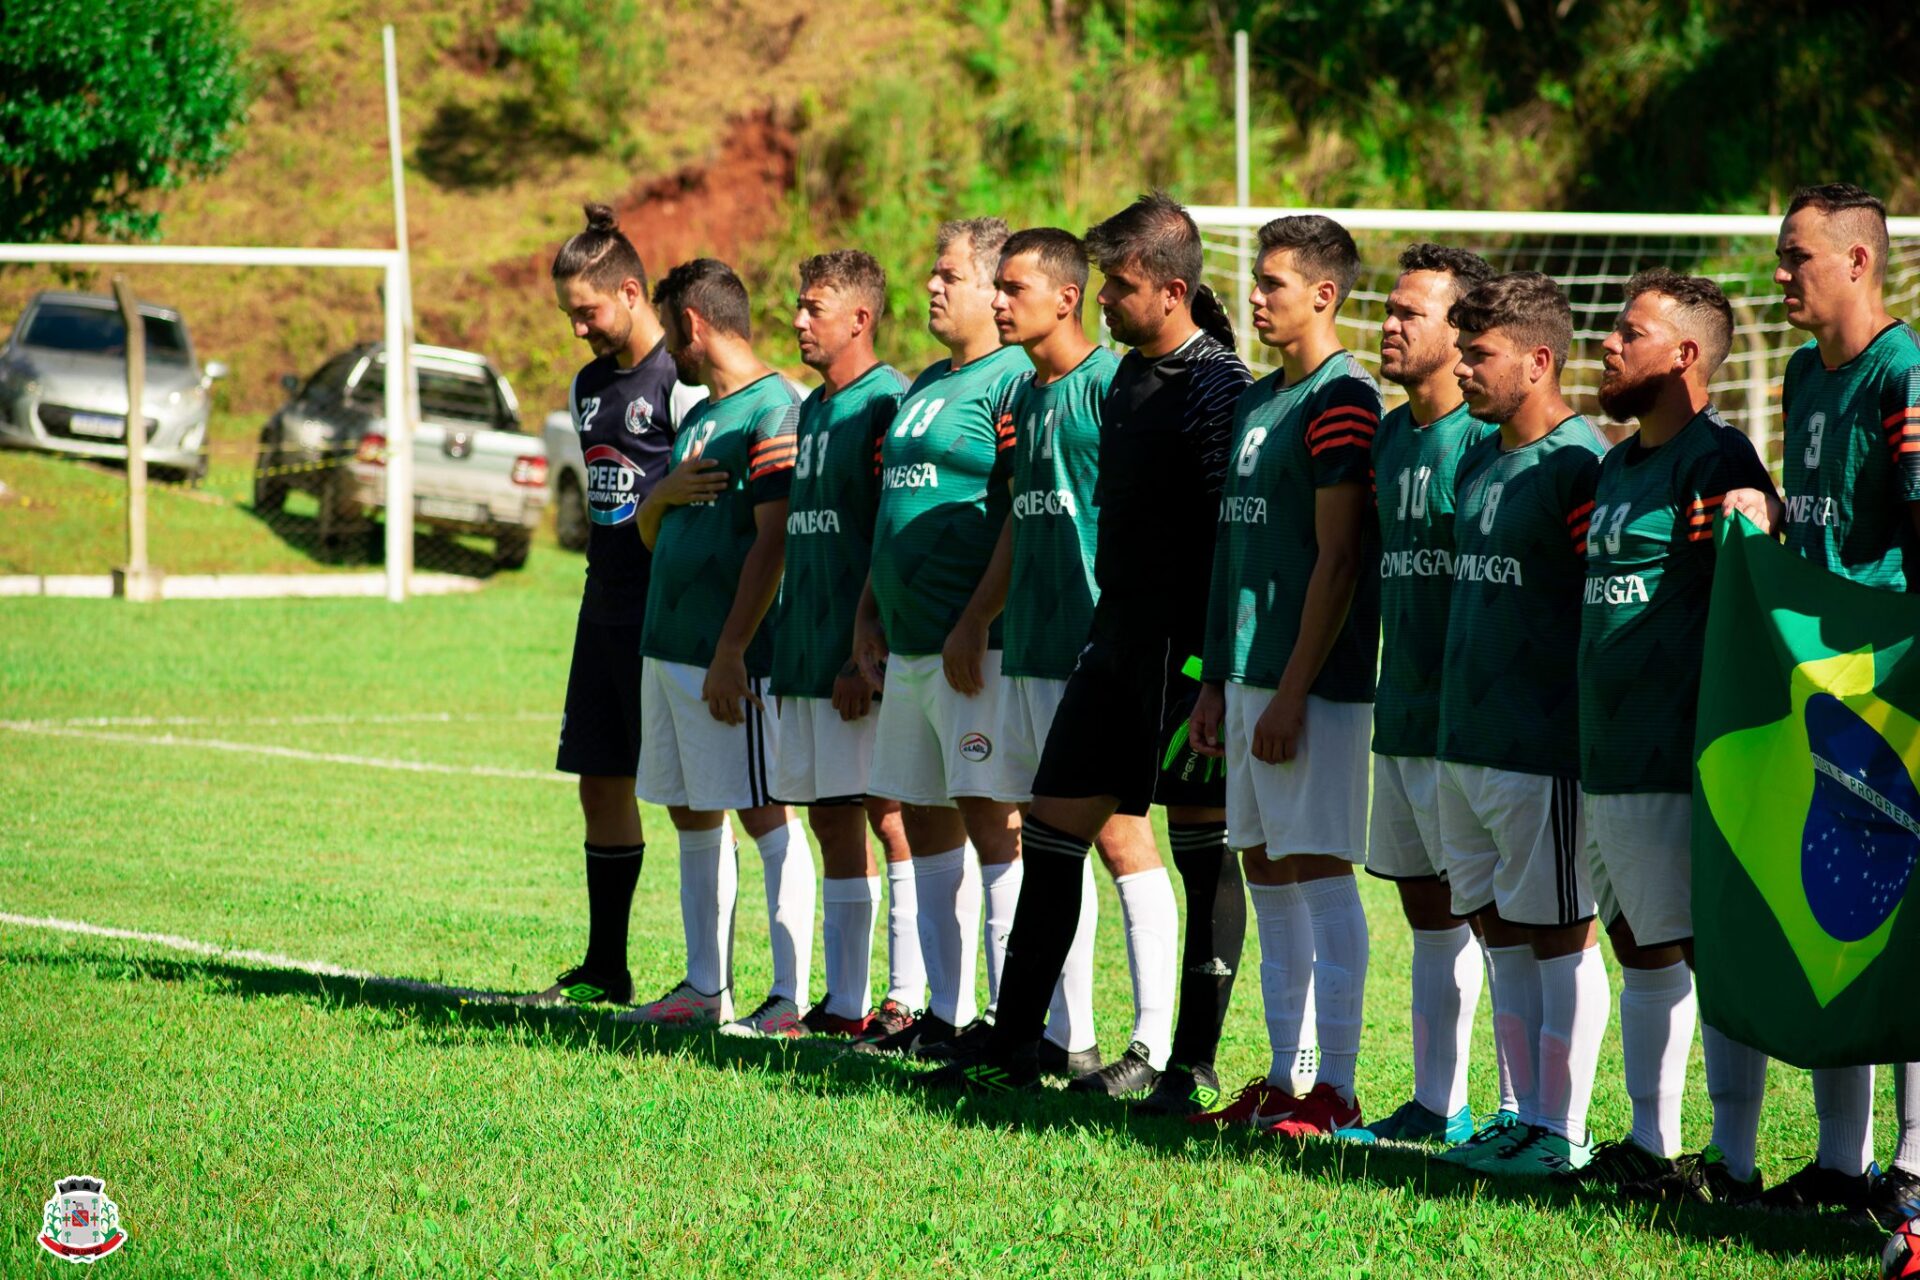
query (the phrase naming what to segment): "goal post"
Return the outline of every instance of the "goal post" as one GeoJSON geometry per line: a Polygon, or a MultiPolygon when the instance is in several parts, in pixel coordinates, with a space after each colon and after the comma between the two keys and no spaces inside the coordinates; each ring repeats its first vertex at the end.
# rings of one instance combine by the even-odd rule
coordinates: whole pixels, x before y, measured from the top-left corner
{"type": "MultiPolygon", "coordinates": [[[[1362,271],[1337,321],[1346,347],[1377,372],[1380,328],[1403,247],[1427,239],[1479,251],[1499,271],[1540,270],[1556,278],[1568,293],[1574,316],[1574,341],[1564,375],[1568,400],[1579,411],[1597,416],[1604,340],[1615,324],[1627,279],[1638,270],[1660,266],[1711,277],[1725,290],[1735,314],[1733,347],[1710,387],[1722,413],[1748,433],[1769,463],[1777,461],[1781,385],[1788,357],[1807,337],[1787,324],[1779,288],[1771,280],[1780,218],[1767,216],[1194,206],[1189,209],[1203,236],[1207,281],[1240,316],[1258,250],[1253,231],[1279,215],[1317,213],[1336,219],[1353,234],[1361,252],[1362,271]]],[[[1920,310],[1920,217],[1889,218],[1890,247],[1885,302],[1894,315],[1908,318],[1920,310]]],[[[1249,331],[1237,334],[1241,352],[1258,374],[1275,366],[1249,331]]],[[[1389,405],[1401,399],[1398,387],[1382,382],[1389,405]]]]}
{"type": "Polygon", "coordinates": [[[390,369],[397,368],[400,375],[385,378],[383,409],[388,441],[385,471],[384,549],[386,598],[396,602],[405,600],[411,589],[413,546],[413,429],[409,391],[413,384],[411,344],[407,341],[409,300],[406,256],[399,250],[141,245],[76,245],[0,244],[0,263],[96,265],[284,267],[380,271],[382,276],[383,341],[390,369]]]}

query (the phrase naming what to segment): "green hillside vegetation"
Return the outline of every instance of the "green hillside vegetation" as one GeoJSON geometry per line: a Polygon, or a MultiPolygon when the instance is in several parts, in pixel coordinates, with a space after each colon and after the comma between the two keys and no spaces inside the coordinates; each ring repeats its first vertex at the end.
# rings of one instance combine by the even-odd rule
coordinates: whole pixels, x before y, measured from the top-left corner
{"type": "MultiPolygon", "coordinates": [[[[1196,0],[955,0],[943,6],[871,0],[853,14],[792,1],[454,0],[398,22],[419,337],[488,351],[510,375],[532,417],[558,405],[581,353],[551,307],[545,264],[587,198],[614,199],[655,270],[699,251],[735,260],[755,291],[762,355],[792,368],[786,325],[796,257],[836,243],[870,247],[892,273],[895,317],[882,344],[904,366],[932,358],[917,298],[934,221],[994,211],[1014,222],[1083,226],[1146,185],[1164,185],[1191,202],[1231,200],[1230,30],[1252,30],[1255,68],[1255,202],[1765,212],[1802,180],[1846,176],[1878,186],[1898,209],[1920,203],[1912,140],[1920,134],[1920,89],[1886,70],[1920,56],[1920,20],[1890,10],[1722,0],[1465,0],[1233,4],[1196,0]]],[[[386,10],[365,0],[262,0],[235,9],[257,95],[232,161],[219,176],[152,202],[172,243],[382,245],[392,242],[378,32],[386,10]]],[[[129,271],[141,292],[184,308],[205,354],[229,360],[236,374],[221,392],[241,434],[280,398],[276,380],[379,328],[373,273],[185,269],[129,271]]],[[[58,277],[46,269],[0,273],[0,316],[58,277]]]]}

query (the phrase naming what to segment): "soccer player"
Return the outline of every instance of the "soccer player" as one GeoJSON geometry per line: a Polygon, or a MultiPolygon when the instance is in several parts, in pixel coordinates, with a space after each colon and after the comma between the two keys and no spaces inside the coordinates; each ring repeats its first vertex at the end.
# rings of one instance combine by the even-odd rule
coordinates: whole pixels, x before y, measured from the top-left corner
{"type": "Polygon", "coordinates": [[[803,259],[794,325],[800,359],[823,379],[801,405],[786,524],[785,566],[771,680],[781,722],[772,791],[786,802],[805,805],[824,860],[823,933],[827,996],[801,1019],[809,1033],[839,1035],[890,1034],[908,1024],[925,988],[914,911],[913,878],[897,803],[865,796],[877,721],[870,688],[851,659],[853,620],[869,565],[879,488],[880,437],[891,424],[907,379],[874,356],[874,337],[885,307],[886,281],[882,267],[864,251],[840,250],[803,259]],[[871,1008],[870,963],[881,882],[866,834],[870,825],[885,850],[889,885],[889,992],[877,1010],[871,1008]]]}
{"type": "Polygon", "coordinates": [[[1069,954],[1081,909],[1089,847],[1117,813],[1140,818],[1155,801],[1166,804],[1175,861],[1186,882],[1189,910],[1179,1014],[1168,1067],[1141,1106],[1160,1113],[1187,1114],[1219,1097],[1212,1064],[1244,936],[1244,899],[1226,846],[1219,780],[1195,769],[1178,729],[1193,681],[1182,670],[1200,645],[1205,591],[1233,402],[1250,380],[1218,302],[1199,280],[1203,263],[1198,228],[1180,204],[1156,191],[1088,231],[1086,246],[1106,277],[1099,295],[1110,333],[1133,348],[1119,363],[1101,411],[1094,580],[1097,596],[1088,633],[1046,735],[1023,833],[1028,872],[1017,906],[1008,973],[993,1034],[978,1052],[926,1078],[930,1082],[993,1089],[1031,1088],[1039,1079],[1047,1003],[1069,954]]]}
{"type": "Polygon", "coordinates": [[[674,473],[708,480],[694,495],[664,481],[639,508],[639,531],[654,555],[641,651],[642,751],[637,791],[641,799],[666,806],[680,843],[682,917],[687,947],[687,976],[662,998],[622,1016],[639,1022],[718,1025],[731,1035],[790,1036],[801,1034],[799,1002],[808,991],[815,885],[811,853],[799,823],[769,795],[768,773],[779,721],[763,699],[772,656],[772,631],[761,626],[780,586],[799,405],[794,391],[752,353],[748,292],[730,268],[714,259],[696,259],[672,269],[653,294],[671,354],[684,380],[704,382],[711,395],[688,416],[674,445],[674,473]],[[731,1019],[732,939],[738,870],[726,811],[735,810],[763,859],[775,976],[769,997],[738,1022],[731,1019]]]}
{"type": "Polygon", "coordinates": [[[575,375],[568,400],[587,468],[589,529],[586,576],[570,667],[556,769],[577,775],[583,816],[590,929],[585,957],[546,990],[519,998],[525,1003],[629,1004],[633,995],[626,954],[630,909],[645,846],[633,788],[640,748],[639,645],[651,557],[634,529],[635,510],[668,467],[682,396],[660,323],[649,300],[645,267],[607,205],[586,205],[587,227],[567,240],[554,259],[551,274],[558,305],[595,357],[575,375]]]}
{"type": "MultiPolygon", "coordinates": [[[[1589,528],[1579,654],[1580,773],[1587,829],[1587,855],[1596,902],[1623,973],[1618,1012],[1633,1128],[1623,1141],[1599,1144],[1589,1165],[1560,1176],[1587,1185],[1617,1186],[1635,1195],[1735,1200],[1756,1191],[1692,1160],[1693,1174],[1679,1167],[1681,1102],[1697,1013],[1691,976],[1691,802],[1695,716],[1715,558],[1714,525],[1730,491],[1774,499],[1771,479],[1748,438],[1721,419],[1709,401],[1708,385],[1732,344],[1732,310],[1714,282],[1657,268],[1634,276],[1626,285],[1627,303],[1608,338],[1599,404],[1610,418],[1639,430],[1608,452],[1600,467],[1589,528]]],[[[1718,1037],[1708,1037],[1708,1073],[1718,1071],[1718,1037]]]]}
{"type": "MultiPolygon", "coordinates": [[[[1778,238],[1776,281],[1783,289],[1788,322],[1812,336],[1789,360],[1783,392],[1784,532],[1787,547],[1830,571],[1865,585],[1895,591],[1920,589],[1920,336],[1888,313],[1883,296],[1889,242],[1883,203],[1850,183],[1804,188],[1793,196],[1778,238]]],[[[1763,1205],[1783,1209],[1838,1207],[1886,1213],[1920,1189],[1920,1064],[1903,1064],[1896,1078],[1900,1139],[1894,1163],[1876,1184],[1872,1179],[1872,1067],[1840,1068],[1812,1072],[1820,1135],[1817,1160],[1762,1195],[1763,1205]]],[[[1764,1089],[1764,1058],[1748,1049],[1737,1092],[1750,1103],[1746,1153],[1764,1089]]]]}
{"type": "Polygon", "coordinates": [[[1448,309],[1462,294],[1495,275],[1483,258],[1463,249],[1422,242],[1403,251],[1383,324],[1380,375],[1406,389],[1407,403],[1386,413],[1374,438],[1372,456],[1381,544],[1379,567],[1383,636],[1373,724],[1373,797],[1366,866],[1369,873],[1395,883],[1412,935],[1413,1097],[1382,1119],[1342,1134],[1365,1142],[1382,1139],[1457,1144],[1474,1131],[1467,1094],[1471,1034],[1484,979],[1485,957],[1469,923],[1454,917],[1438,829],[1436,752],[1443,654],[1451,593],[1455,473],[1466,450],[1495,429],[1468,413],[1455,373],[1458,333],[1448,321],[1448,309]]]}
{"type": "Polygon", "coordinates": [[[1604,441],[1566,402],[1559,386],[1572,335],[1571,308],[1554,281],[1538,272],[1515,272],[1480,284],[1448,310],[1462,356],[1456,369],[1470,414],[1499,428],[1467,450],[1455,478],[1455,584],[1450,603],[1439,724],[1438,814],[1455,915],[1480,914],[1491,958],[1495,1026],[1512,1078],[1518,1117],[1501,1117],[1441,1158],[1487,1173],[1543,1175],[1583,1166],[1591,1155],[1585,1120],[1611,996],[1597,942],[1579,793],[1577,656],[1588,525],[1604,441]]]}
{"type": "Polygon", "coordinates": [[[1234,454],[1221,504],[1206,624],[1203,688],[1192,714],[1192,731],[1201,748],[1226,754],[1229,841],[1242,852],[1262,947],[1261,977],[1272,1056],[1269,1073],[1196,1122],[1240,1123],[1295,1136],[1325,1134],[1363,1122],[1353,1088],[1370,941],[1352,870],[1366,853],[1367,759],[1378,643],[1379,578],[1368,570],[1378,542],[1370,505],[1371,449],[1382,409],[1378,387],[1340,343],[1334,321],[1358,274],[1359,254],[1348,231],[1327,217],[1282,217],[1262,226],[1250,297],[1255,329],[1282,366],[1242,394],[1235,416],[1234,454]],[[1315,1080],[1314,1062],[1312,1017],[1321,1055],[1315,1080]]]}
{"type": "MultiPolygon", "coordinates": [[[[1011,516],[1002,534],[1011,566],[1004,620],[997,798],[1028,806],[1042,750],[1090,625],[1098,589],[1094,577],[1101,408],[1120,360],[1087,338],[1081,316],[1089,263],[1083,241],[1060,228],[1017,231],[1005,244],[996,279],[995,315],[1001,338],[1024,347],[1036,373],[1020,384],[1000,428],[997,476],[1011,485],[1011,516]]],[[[1093,842],[1115,881],[1125,920],[1136,1013],[1130,1046],[1106,1065],[1076,1078],[1069,1087],[1114,1096],[1143,1094],[1156,1084],[1170,1047],[1176,980],[1177,905],[1145,815],[1115,815],[1093,842]]],[[[1097,912],[1091,862],[1085,859],[1079,921],[1048,1019],[1046,1039],[1067,1052],[1096,1052],[1092,1002],[1093,952],[1097,912]]]]}
{"type": "Polygon", "coordinates": [[[946,1042],[975,1018],[974,970],[984,891],[990,1007],[997,995],[1005,939],[1021,874],[1018,812],[991,796],[1000,688],[998,607],[1005,585],[983,584],[1007,510],[1005,491],[988,483],[995,457],[995,425],[1014,383],[1032,368],[1019,347],[1003,347],[992,315],[993,276],[1008,230],[997,217],[943,223],[929,280],[929,330],[950,352],[913,381],[881,445],[881,489],[870,572],[856,618],[853,654],[874,689],[883,688],[869,793],[901,801],[916,884],[920,938],[930,996],[925,1016],[893,1034],[856,1043],[862,1050],[909,1053],[946,1042]]]}

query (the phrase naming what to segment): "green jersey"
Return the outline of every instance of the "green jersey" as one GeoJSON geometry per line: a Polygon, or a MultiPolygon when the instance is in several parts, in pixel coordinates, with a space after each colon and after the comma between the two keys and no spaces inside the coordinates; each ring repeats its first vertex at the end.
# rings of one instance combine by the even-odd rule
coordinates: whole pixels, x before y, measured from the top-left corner
{"type": "MultiPolygon", "coordinates": [[[[1371,475],[1371,449],[1382,409],[1377,385],[1352,356],[1342,350],[1291,386],[1278,371],[1246,388],[1236,406],[1234,440],[1220,506],[1203,655],[1203,679],[1277,688],[1297,640],[1308,584],[1319,555],[1315,524],[1316,490],[1343,484],[1367,484],[1371,475]]],[[[1363,571],[1345,621],[1310,693],[1331,701],[1371,702],[1378,650],[1379,579],[1363,571]]],[[[1363,563],[1370,563],[1378,534],[1369,520],[1363,536],[1363,563]]]]}
{"type": "Polygon", "coordinates": [[[1410,406],[1399,406],[1384,416],[1372,448],[1381,541],[1379,567],[1382,625],[1381,656],[1373,724],[1373,751],[1389,756],[1432,756],[1436,749],[1445,642],[1453,579],[1454,480],[1465,451],[1497,428],[1473,418],[1462,404],[1424,427],[1414,422],[1410,406]]]}
{"type": "Polygon", "coordinates": [[[1097,347],[1074,369],[1049,384],[1026,378],[1018,384],[999,433],[996,483],[1010,478],[1012,534],[1011,578],[1004,616],[1003,674],[1010,676],[1066,679],[1087,639],[1097,595],[1094,573],[1097,538],[1096,488],[1101,430],[1101,408],[1120,360],[1110,349],[1097,347]]]}
{"type": "MultiPolygon", "coordinates": [[[[712,501],[671,507],[663,518],[655,545],[640,649],[644,656],[700,667],[710,666],[716,641],[734,604],[743,564],[758,535],[755,507],[787,498],[795,459],[794,433],[800,409],[798,397],[781,376],[770,373],[719,400],[702,400],[687,416],[674,443],[672,461],[676,467],[691,456],[718,460],[730,479],[729,487],[712,501]]],[[[773,629],[762,625],[750,642],[744,657],[749,675],[766,676],[771,670],[773,629]]]]}
{"type": "Polygon", "coordinates": [[[1689,792],[1692,787],[1695,718],[1715,557],[1714,528],[1727,490],[1746,487],[1769,491],[1772,483],[1751,442],[1708,407],[1665,444],[1648,450],[1636,435],[1610,450],[1601,464],[1591,513],[1579,648],[1580,777],[1589,793],[1689,792]]]}
{"type": "MultiPolygon", "coordinates": [[[[989,484],[996,456],[997,425],[1018,380],[1032,369],[1019,347],[1004,347],[956,369],[944,360],[925,370],[911,385],[883,441],[881,487],[871,568],[872,588],[888,650],[906,656],[938,654],[977,586],[989,562],[1009,505],[1005,489],[989,484]]],[[[988,638],[991,649],[1001,647],[1001,627],[997,619],[988,638]]]]}
{"type": "Polygon", "coordinates": [[[907,382],[897,370],[879,363],[830,397],[823,386],[810,393],[800,407],[786,529],[785,569],[778,615],[771,690],[777,696],[830,698],[836,676],[850,660],[854,619],[870,563],[879,488],[880,438],[891,424],[907,382]]]}
{"type": "Polygon", "coordinates": [[[1578,775],[1578,700],[1577,659],[1588,528],[1604,440],[1585,419],[1574,415],[1535,442],[1507,451],[1496,431],[1468,449],[1455,475],[1454,587],[1450,603],[1439,726],[1438,758],[1517,772],[1571,778],[1578,775]]]}
{"type": "Polygon", "coordinates": [[[1783,486],[1786,546],[1834,573],[1869,586],[1895,590],[1920,590],[1920,545],[1907,504],[1920,502],[1920,337],[1908,324],[1897,322],[1882,330],[1863,352],[1835,370],[1823,366],[1817,344],[1810,341],[1790,358],[1784,381],[1783,486]]]}

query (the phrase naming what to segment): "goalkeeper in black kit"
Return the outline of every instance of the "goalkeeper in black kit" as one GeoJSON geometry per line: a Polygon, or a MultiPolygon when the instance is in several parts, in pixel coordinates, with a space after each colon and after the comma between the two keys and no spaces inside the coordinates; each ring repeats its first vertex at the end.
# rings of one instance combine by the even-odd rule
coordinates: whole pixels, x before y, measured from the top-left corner
{"type": "Polygon", "coordinates": [[[1221,774],[1184,748],[1184,720],[1199,685],[1186,668],[1200,649],[1221,487],[1230,450],[1234,402],[1253,379],[1232,348],[1232,331],[1216,298],[1199,282],[1203,263],[1199,230],[1182,206],[1153,192],[1087,232],[1086,245],[1105,278],[1098,298],[1113,338],[1131,347],[1116,372],[1102,411],[1095,576],[1100,593],[1089,635],[1047,736],[1022,837],[1027,870],[1016,909],[994,1032],[978,1050],[923,1078],[931,1086],[1022,1090],[1038,1084],[1037,1052],[1050,1000],[1078,921],[1084,862],[1095,834],[1116,814],[1143,815],[1154,802],[1167,806],[1170,843],[1188,903],[1179,1011],[1169,1063],[1140,1107],[1183,1116],[1209,1108],[1220,1095],[1213,1063],[1244,938],[1246,909],[1240,872],[1227,847],[1221,774]]]}

